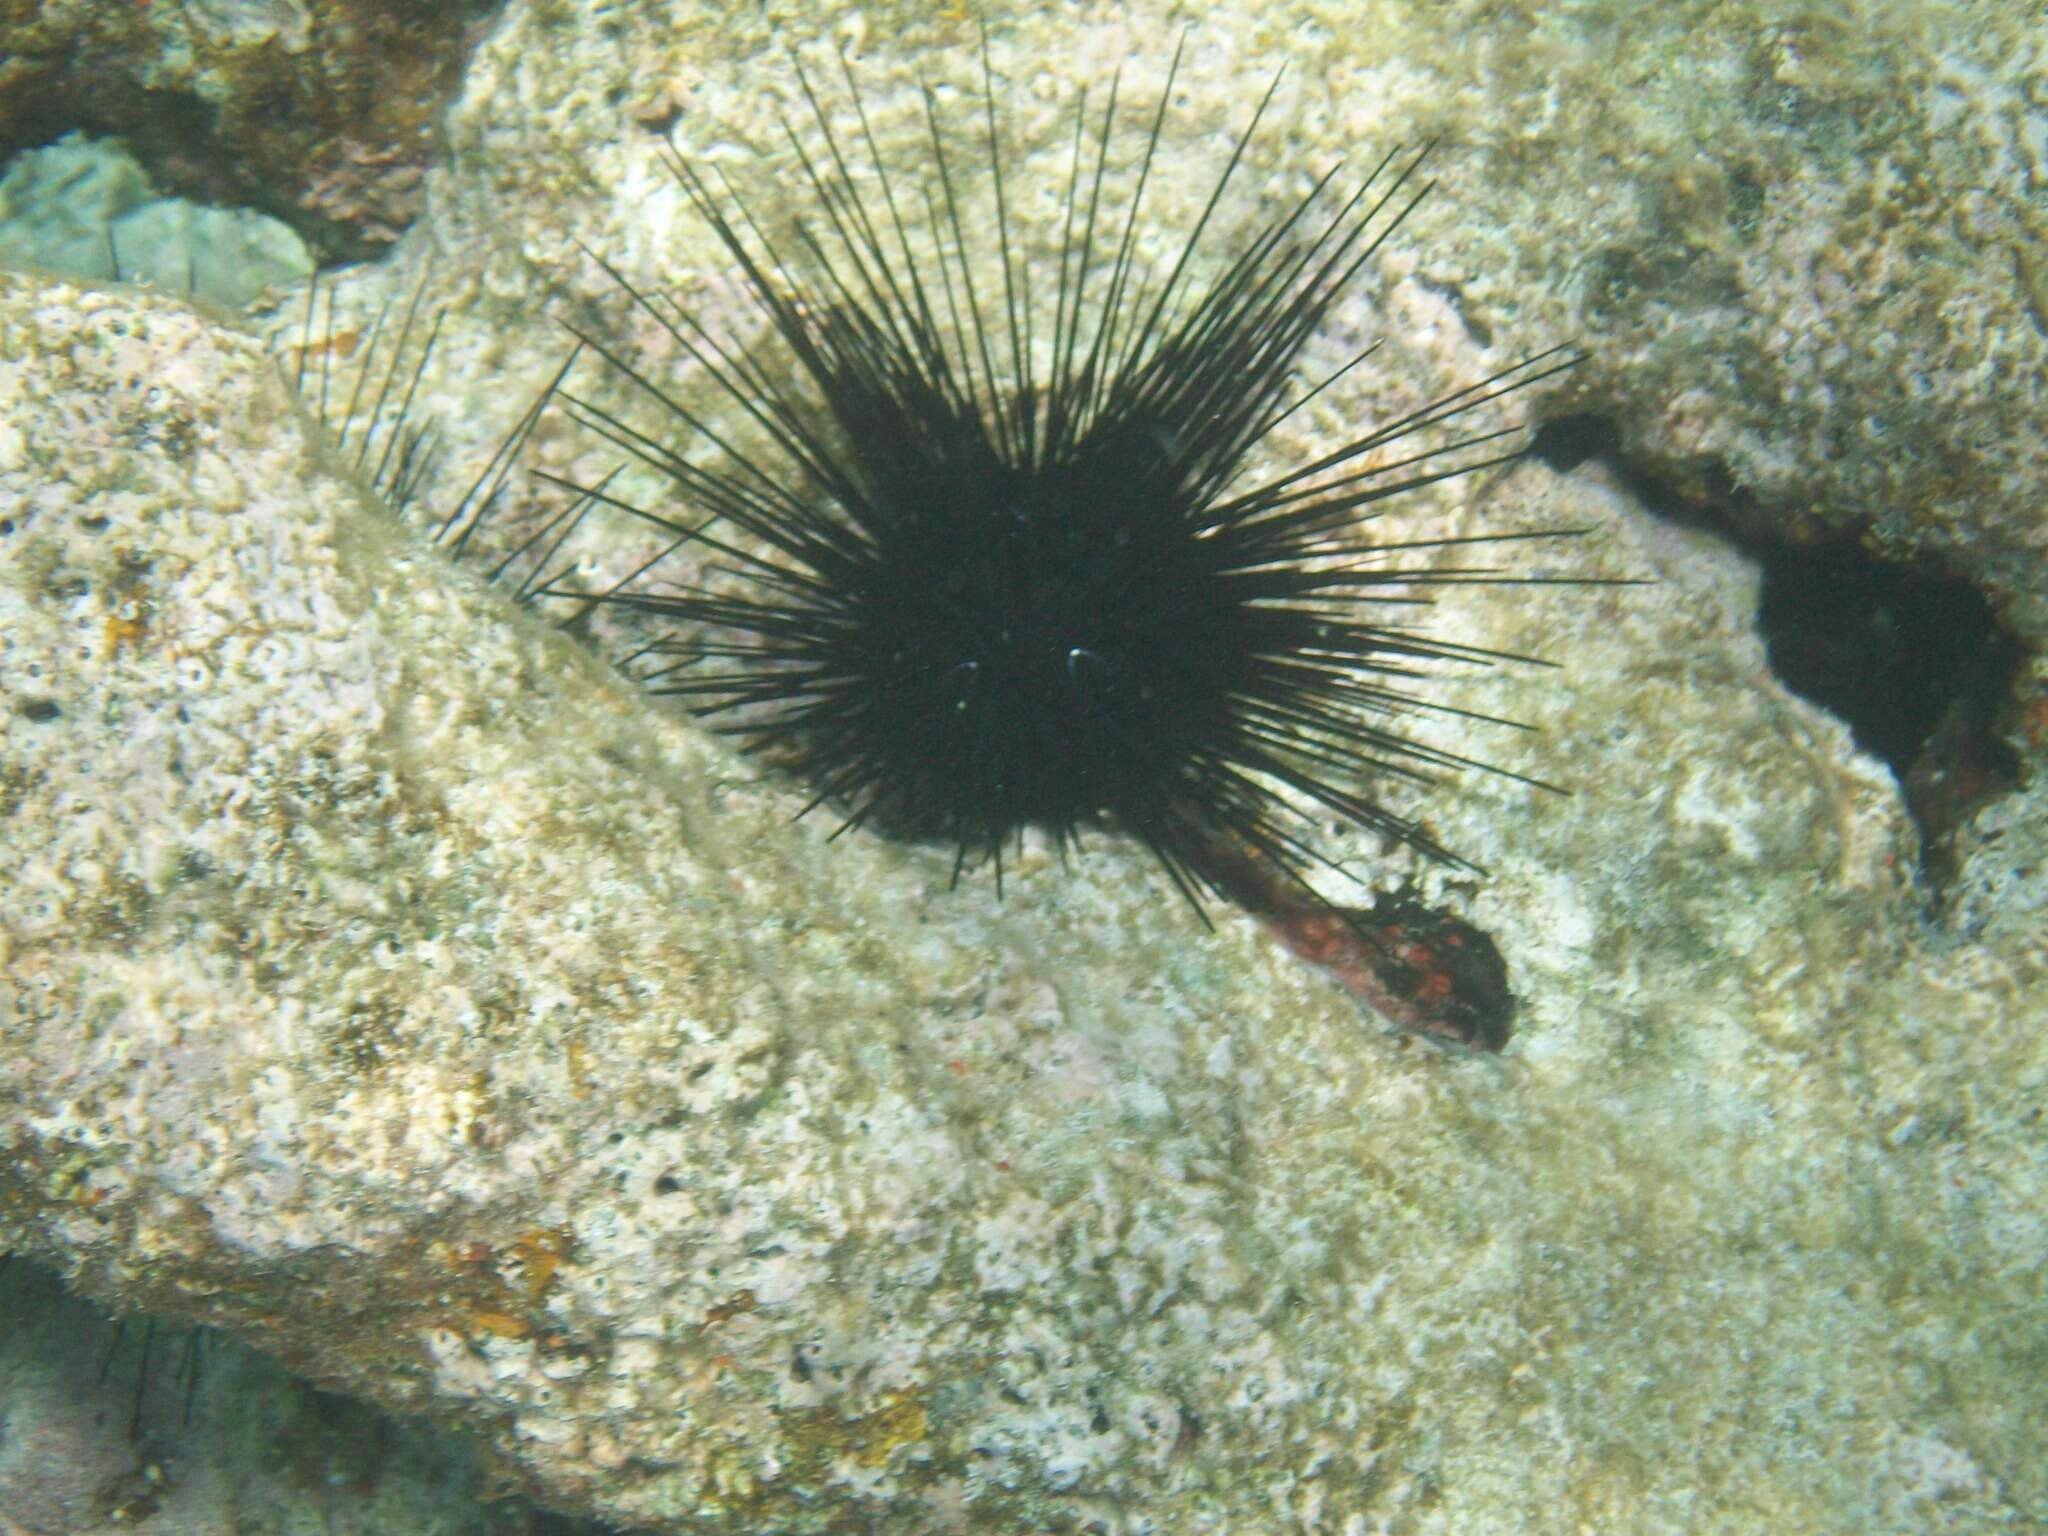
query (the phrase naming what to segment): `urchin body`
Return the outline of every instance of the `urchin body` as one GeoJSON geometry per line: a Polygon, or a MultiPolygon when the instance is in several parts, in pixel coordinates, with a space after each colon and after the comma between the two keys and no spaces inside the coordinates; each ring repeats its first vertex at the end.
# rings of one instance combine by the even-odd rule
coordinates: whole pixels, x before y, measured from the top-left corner
{"type": "Polygon", "coordinates": [[[743,275],[786,359],[771,366],[612,272],[769,445],[749,452],[602,338],[583,341],[663,408],[666,427],[650,431],[573,395],[571,411],[669,484],[662,502],[625,502],[600,485],[573,488],[654,524],[700,556],[695,577],[656,561],[610,589],[572,595],[638,611],[663,627],[640,653],[645,678],[801,775],[852,825],[945,842],[961,868],[991,862],[1028,826],[1067,846],[1085,826],[1109,821],[1145,843],[1197,908],[1250,858],[1307,890],[1309,807],[1457,863],[1421,826],[1377,798],[1381,781],[1477,764],[1401,728],[1438,705],[1412,686],[1429,662],[1485,663],[1493,654],[1434,639],[1397,617],[1431,588],[1519,578],[1426,560],[1470,539],[1374,543],[1364,528],[1390,497],[1515,455],[1496,432],[1450,440],[1430,429],[1568,364],[1553,353],[1529,360],[1260,482],[1245,475],[1246,458],[1307,398],[1295,365],[1332,306],[1428,188],[1391,155],[1348,194],[1328,174],[1195,278],[1216,211],[1265,108],[1262,102],[1170,269],[1145,271],[1134,234],[1166,107],[1152,117],[1133,194],[1118,220],[1102,208],[1117,93],[1096,124],[1078,107],[1056,274],[1037,300],[1011,241],[989,76],[986,144],[999,230],[993,251],[971,251],[933,98],[928,96],[929,163],[913,198],[859,118],[872,183],[858,183],[802,70],[815,136],[791,136],[814,206],[772,241],[739,193],[676,155],[674,173],[743,275]],[[709,437],[724,458],[691,453],[709,437]]]}
{"type": "Polygon", "coordinates": [[[1255,611],[1233,591],[1229,542],[1193,536],[1181,469],[1145,428],[1084,438],[1060,463],[1018,467],[989,461],[962,472],[930,464],[898,464],[876,479],[875,498],[886,509],[865,556],[830,593],[809,602],[814,626],[790,649],[778,680],[811,690],[787,712],[811,772],[861,771],[877,821],[993,858],[1022,825],[1043,828],[1061,841],[1101,815],[1166,840],[1174,807],[1195,792],[1201,764],[1234,734],[1234,696],[1256,692],[1261,653],[1286,640],[1260,634],[1255,611]]]}

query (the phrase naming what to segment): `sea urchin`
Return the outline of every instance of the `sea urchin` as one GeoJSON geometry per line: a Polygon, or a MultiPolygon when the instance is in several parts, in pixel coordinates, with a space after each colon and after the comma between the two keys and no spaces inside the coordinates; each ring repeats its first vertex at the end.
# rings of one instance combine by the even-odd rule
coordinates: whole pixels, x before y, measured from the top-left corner
{"type": "Polygon", "coordinates": [[[1269,477],[1246,482],[1247,456],[1350,365],[1306,391],[1293,388],[1300,354],[1347,287],[1426,194],[1417,156],[1390,155],[1350,191],[1333,171],[1243,236],[1218,267],[1204,248],[1273,91],[1268,90],[1166,270],[1142,262],[1139,219],[1180,57],[1146,131],[1122,215],[1108,211],[1117,87],[1097,120],[1077,105],[1056,267],[1033,276],[1016,249],[998,142],[995,77],[983,42],[985,140],[995,249],[970,249],[967,187],[932,91],[923,93],[927,165],[914,190],[883,155],[849,68],[858,132],[835,134],[809,76],[796,66],[815,135],[788,134],[813,210],[772,235],[732,184],[671,149],[672,173],[733,262],[781,350],[740,347],[606,264],[614,281],[724,395],[728,414],[686,401],[623,343],[579,332],[584,343],[660,410],[663,426],[648,431],[586,397],[567,396],[570,412],[660,478],[664,492],[631,500],[605,484],[556,483],[651,523],[698,558],[684,575],[664,556],[603,590],[541,589],[638,613],[656,634],[635,656],[644,679],[801,774],[845,822],[951,845],[960,871],[993,862],[1026,827],[1042,828],[1064,852],[1084,828],[1107,821],[1143,842],[1192,904],[1231,891],[1249,861],[1309,893],[1305,818],[1321,811],[1453,864],[1458,856],[1375,795],[1375,783],[1486,765],[1408,734],[1402,723],[1423,712],[1466,714],[1414,691],[1428,664],[1506,659],[1423,632],[1394,615],[1435,588],[1529,579],[1429,561],[1446,548],[1565,532],[1373,542],[1362,531],[1389,498],[1520,454],[1500,431],[1444,441],[1415,436],[1571,364],[1560,351],[1536,356],[1269,477]]]}

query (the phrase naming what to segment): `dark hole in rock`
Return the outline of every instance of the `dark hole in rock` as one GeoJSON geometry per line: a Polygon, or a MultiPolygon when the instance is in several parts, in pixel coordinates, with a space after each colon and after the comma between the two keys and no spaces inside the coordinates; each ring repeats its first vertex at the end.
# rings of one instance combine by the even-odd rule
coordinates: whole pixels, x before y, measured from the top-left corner
{"type": "Polygon", "coordinates": [[[1596,457],[1612,458],[1621,448],[1619,427],[1611,417],[1594,413],[1573,413],[1540,423],[1531,437],[1530,451],[1548,467],[1560,473],[1568,472],[1587,460],[1596,457]]]}
{"type": "Polygon", "coordinates": [[[1951,873],[1947,840],[1978,806],[2018,784],[2019,756],[2000,733],[2001,716],[2025,652],[2000,624],[1987,599],[1967,581],[1881,561],[1850,540],[1815,548],[1752,549],[1764,569],[1758,623],[1773,670],[1787,687],[1843,718],[1859,746],[1890,766],[1922,831],[1929,874],[1939,880],[1951,873]]]}
{"type": "Polygon", "coordinates": [[[1787,688],[1842,718],[1860,748],[1888,764],[1922,835],[1924,870],[1937,889],[1954,873],[1952,835],[1981,806],[2017,786],[2020,757],[2006,738],[2012,689],[2027,653],[1976,586],[1944,571],[1878,558],[1851,535],[1816,539],[1802,522],[1799,542],[1763,533],[1775,519],[1747,504],[1721,474],[1699,477],[1723,492],[1709,501],[1679,492],[1629,459],[1616,418],[1588,411],[1540,422],[1532,436],[1531,453],[1560,474],[1598,457],[1656,515],[1729,538],[1762,568],[1758,626],[1772,670],[1787,688]]]}

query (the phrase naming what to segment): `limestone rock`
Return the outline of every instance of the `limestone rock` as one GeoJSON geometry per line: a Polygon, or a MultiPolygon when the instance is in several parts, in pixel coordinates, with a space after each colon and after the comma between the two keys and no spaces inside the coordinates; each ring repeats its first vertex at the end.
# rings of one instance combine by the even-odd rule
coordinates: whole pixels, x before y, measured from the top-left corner
{"type": "MultiPolygon", "coordinates": [[[[789,819],[804,793],[659,708],[366,501],[306,430],[262,349],[174,306],[0,278],[0,682],[4,699],[0,1239],[48,1255],[93,1292],[263,1338],[357,1393],[470,1422],[555,1501],[674,1531],[1853,1530],[1993,1530],[2048,1519],[2035,1391],[2044,1254],[2042,789],[2008,798],[1964,869],[1992,891],[1967,935],[1926,922],[1897,786],[1830,720],[1772,683],[1753,630],[1755,571],[1712,539],[1652,522],[1596,470],[1558,478],[1532,464],[1421,504],[1428,527],[1493,515],[1602,528],[1594,560],[1657,585],[1458,604],[1458,636],[1568,661],[1566,677],[1507,672],[1466,685],[1456,702],[1541,722],[1535,742],[1451,741],[1574,785],[1564,802],[1481,781],[1429,804],[1447,839],[1494,871],[1480,888],[1412,871],[1500,941],[1524,1009],[1508,1055],[1469,1060],[1386,1035],[1239,916],[1204,933],[1140,859],[1112,840],[1067,871],[1034,849],[1000,901],[939,854],[789,819]]],[[[571,234],[675,282],[699,259],[637,119],[684,107],[688,149],[766,175],[781,57],[744,18],[615,17],[515,8],[476,62],[437,207],[454,356],[525,370],[553,344],[508,328],[555,299],[603,295],[571,234]]],[[[1241,107],[1243,79],[1289,55],[1297,132],[1326,147],[1414,104],[1425,63],[1363,54],[1407,35],[1289,24],[1192,49],[1190,99],[1241,107]]],[[[1058,82],[1133,53],[1141,98],[1175,23],[1039,12],[992,36],[1027,148],[1059,142],[1058,82]]],[[[1397,260],[1373,296],[1403,336],[1365,406],[1491,356],[1439,271],[1397,260]]],[[[920,53],[957,89],[972,27],[943,17],[872,22],[861,44],[887,116],[920,53]]],[[[1497,350],[1557,339],[1566,291],[1508,279],[1478,276],[1497,350]]],[[[1974,503],[2005,532],[1979,574],[2013,593],[2030,536],[2010,511],[1974,503]]],[[[1451,239],[1487,180],[1459,160],[1459,202],[1415,242],[1451,239]]],[[[1159,188],[1166,227],[1215,162],[1206,152],[1159,188]]],[[[1743,438],[1741,388],[1713,397],[1725,442],[1743,438]]],[[[478,372],[450,403],[519,396],[478,372]]],[[[1580,190],[1548,217],[1608,219],[1580,190]]],[[[2020,444],[1997,472],[2036,487],[2020,444]]],[[[1451,94],[1477,117],[1518,100],[1451,94]]]]}
{"type": "Polygon", "coordinates": [[[329,258],[360,258],[383,250],[420,211],[423,164],[436,152],[435,125],[460,77],[465,42],[490,7],[487,0],[364,0],[339,6],[306,4],[301,0],[214,0],[111,6],[96,0],[5,0],[0,5],[0,162],[70,129],[123,139],[164,189],[207,206],[253,209],[288,223],[329,258]]]}
{"type": "MultiPolygon", "coordinates": [[[[228,1531],[431,1530],[451,1536],[504,1536],[528,1510],[490,1494],[491,1483],[472,1446],[315,1388],[273,1362],[210,1331],[150,1327],[139,1318],[118,1322],[60,1288],[49,1274],[15,1260],[0,1279],[0,1528],[15,1536],[117,1536],[140,1529],[154,1536],[217,1536],[228,1531]]],[[[557,1521],[563,1536],[582,1536],[575,1523],[557,1521]]]]}

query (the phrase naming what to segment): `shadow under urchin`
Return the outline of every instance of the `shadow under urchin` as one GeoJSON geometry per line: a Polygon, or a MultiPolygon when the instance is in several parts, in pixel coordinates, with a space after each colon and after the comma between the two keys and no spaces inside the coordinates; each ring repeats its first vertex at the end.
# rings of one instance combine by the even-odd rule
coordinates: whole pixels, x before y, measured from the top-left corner
{"type": "Polygon", "coordinates": [[[768,334],[742,346],[597,257],[636,309],[668,335],[719,400],[692,404],[622,343],[578,330],[579,342],[654,409],[653,427],[566,390],[567,411],[659,480],[657,497],[542,474],[578,502],[618,508],[662,531],[668,550],[621,581],[595,588],[537,570],[521,593],[628,611],[653,632],[627,659],[643,681],[802,777],[843,823],[953,847],[954,872],[993,865],[1026,828],[1041,828],[1064,854],[1086,828],[1113,824],[1148,848],[1199,915],[1205,898],[1242,895],[1246,871],[1329,912],[1308,877],[1324,860],[1305,835],[1322,813],[1452,865],[1474,867],[1378,795],[1388,781],[1430,782],[1461,768],[1523,777],[1427,742],[1409,728],[1431,713],[1515,725],[1427,697],[1432,666],[1526,659],[1433,637],[1411,615],[1448,587],[1547,580],[1459,563],[1459,551],[1580,530],[1383,541],[1367,533],[1386,501],[1521,456],[1514,429],[1457,436],[1432,430],[1578,361],[1561,349],[1540,354],[1262,479],[1245,473],[1251,452],[1367,355],[1310,385],[1297,380],[1299,356],[1346,290],[1427,193],[1418,155],[1390,154],[1348,189],[1336,169],[1209,259],[1228,191],[1278,86],[1269,87],[1168,267],[1147,267],[1138,233],[1181,54],[1144,129],[1131,192],[1111,211],[1118,87],[1098,115],[1077,102],[1055,269],[1035,274],[1018,253],[998,142],[997,88],[985,37],[976,166],[948,147],[936,95],[925,87],[921,170],[884,156],[850,67],[842,66],[858,129],[836,134],[810,78],[793,58],[810,123],[785,126],[809,208],[773,231],[742,191],[670,146],[669,163],[691,207],[716,232],[768,334]],[[977,250],[962,204],[984,178],[995,236],[977,250]]]}

